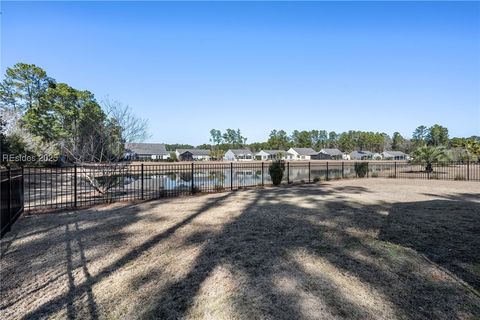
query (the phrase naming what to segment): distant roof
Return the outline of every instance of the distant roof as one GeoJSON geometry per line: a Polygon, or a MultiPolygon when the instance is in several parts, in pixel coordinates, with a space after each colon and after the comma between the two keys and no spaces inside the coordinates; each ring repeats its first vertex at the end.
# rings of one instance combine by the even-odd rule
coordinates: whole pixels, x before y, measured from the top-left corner
{"type": "Polygon", "coordinates": [[[199,156],[209,156],[210,154],[210,150],[204,149],[176,149],[176,153],[177,152],[180,154],[182,154],[186,152],[190,152],[192,155],[199,156]]]}
{"type": "Polygon", "coordinates": [[[275,155],[279,153],[286,153],[286,151],[282,150],[263,150],[259,151],[262,152],[262,151],[266,153],[271,155],[275,155]]]}
{"type": "Polygon", "coordinates": [[[403,156],[407,155],[403,152],[399,151],[384,151],[383,154],[385,155],[389,154],[387,155],[396,156],[403,156]]]}
{"type": "Polygon", "coordinates": [[[315,149],[309,148],[291,148],[300,155],[310,156],[312,155],[316,155],[319,153],[314,150],[315,149]]]}
{"type": "Polygon", "coordinates": [[[369,151],[365,150],[357,150],[359,151],[355,151],[351,152],[351,155],[354,156],[369,156],[373,155],[373,153],[369,151]]]}
{"type": "Polygon", "coordinates": [[[169,154],[166,150],[165,145],[160,143],[129,143],[125,145],[126,150],[137,154],[138,155],[165,155],[169,154]]]}
{"type": "Polygon", "coordinates": [[[248,149],[229,149],[229,151],[230,151],[236,155],[240,155],[251,154],[253,153],[248,149]]]}
{"type": "Polygon", "coordinates": [[[344,154],[338,149],[334,148],[324,148],[326,149],[321,149],[320,152],[321,153],[327,154],[333,156],[340,156],[344,154]]]}

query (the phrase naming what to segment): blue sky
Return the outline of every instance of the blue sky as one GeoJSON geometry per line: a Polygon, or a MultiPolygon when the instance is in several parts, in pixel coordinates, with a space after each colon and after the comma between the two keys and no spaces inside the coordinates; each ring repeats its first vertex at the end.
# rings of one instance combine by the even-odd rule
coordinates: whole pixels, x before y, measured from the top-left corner
{"type": "Polygon", "coordinates": [[[1,72],[16,62],[34,63],[42,67],[59,82],[65,82],[79,89],[89,89],[100,100],[106,96],[130,105],[137,115],[150,120],[151,142],[202,144],[208,142],[210,129],[240,128],[249,142],[266,140],[271,129],[298,130],[325,129],[339,132],[351,129],[386,132],[391,135],[395,130],[409,137],[417,125],[438,123],[448,127],[452,136],[480,135],[480,4],[476,2],[401,2],[307,2],[297,3],[275,2],[222,3],[110,2],[52,2],[48,3],[2,2],[1,41],[1,72]]]}

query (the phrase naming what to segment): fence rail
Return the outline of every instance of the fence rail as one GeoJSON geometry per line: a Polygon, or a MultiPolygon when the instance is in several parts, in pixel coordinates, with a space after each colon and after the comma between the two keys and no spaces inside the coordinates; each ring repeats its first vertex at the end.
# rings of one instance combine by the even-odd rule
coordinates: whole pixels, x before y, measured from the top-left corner
{"type": "Polygon", "coordinates": [[[0,195],[1,200],[0,205],[0,237],[10,230],[11,226],[24,210],[24,185],[22,169],[8,169],[0,172],[0,195]]]}
{"type": "MultiPolygon", "coordinates": [[[[198,163],[137,165],[133,164],[113,167],[103,166],[77,166],[61,168],[24,167],[25,201],[25,211],[61,209],[88,206],[119,201],[143,200],[194,194],[201,192],[209,193],[263,186],[272,184],[268,170],[269,162],[240,162],[236,163],[198,163]]],[[[425,166],[396,161],[370,161],[364,178],[430,179],[480,181],[480,163],[451,163],[434,166],[432,173],[425,172],[425,166]]],[[[283,184],[354,178],[358,178],[354,161],[322,161],[300,162],[286,162],[283,184]]]]}

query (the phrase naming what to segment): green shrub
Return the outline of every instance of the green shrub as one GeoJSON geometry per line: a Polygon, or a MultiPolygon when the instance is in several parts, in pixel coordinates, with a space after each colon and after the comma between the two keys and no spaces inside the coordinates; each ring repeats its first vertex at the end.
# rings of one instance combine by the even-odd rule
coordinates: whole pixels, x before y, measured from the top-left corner
{"type": "Polygon", "coordinates": [[[284,161],[280,160],[276,160],[271,163],[269,167],[269,172],[272,182],[273,185],[280,185],[282,180],[285,168],[285,164],[284,161]]]}
{"type": "Polygon", "coordinates": [[[318,177],[314,177],[313,182],[315,183],[320,181],[320,178],[318,177]]]}
{"type": "Polygon", "coordinates": [[[463,175],[457,174],[454,179],[454,180],[459,181],[465,181],[466,179],[463,175]]]}
{"type": "Polygon", "coordinates": [[[379,176],[378,172],[373,172],[371,175],[372,178],[377,178],[379,176]]]}
{"type": "Polygon", "coordinates": [[[356,174],[359,178],[363,178],[367,174],[368,168],[368,163],[366,162],[356,162],[354,165],[354,167],[356,174]]]}

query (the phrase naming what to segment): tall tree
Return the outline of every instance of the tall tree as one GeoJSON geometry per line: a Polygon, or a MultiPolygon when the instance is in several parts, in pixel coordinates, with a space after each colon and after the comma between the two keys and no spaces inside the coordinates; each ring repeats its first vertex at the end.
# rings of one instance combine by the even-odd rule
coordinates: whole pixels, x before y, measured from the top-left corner
{"type": "Polygon", "coordinates": [[[291,138],[292,142],[294,146],[304,148],[308,147],[312,147],[312,141],[311,132],[303,130],[303,131],[294,130],[292,133],[291,138]]]}
{"type": "Polygon", "coordinates": [[[328,134],[327,131],[323,130],[313,130],[309,133],[311,134],[312,146],[314,149],[319,150],[327,147],[328,138],[328,134]]]}
{"type": "Polygon", "coordinates": [[[392,138],[392,150],[400,151],[401,150],[403,151],[404,148],[403,147],[405,140],[399,132],[394,132],[392,138]]]}
{"type": "Polygon", "coordinates": [[[210,140],[213,144],[218,145],[221,143],[222,143],[223,139],[221,131],[217,129],[211,129],[210,132],[210,136],[211,136],[210,140]]]}
{"type": "Polygon", "coordinates": [[[338,141],[339,135],[334,131],[330,131],[328,135],[328,147],[331,148],[337,148],[338,146],[338,141]]]}
{"type": "Polygon", "coordinates": [[[425,145],[425,142],[428,131],[427,127],[423,125],[419,126],[418,126],[413,133],[412,138],[412,142],[417,146],[421,146],[425,145]]]}
{"type": "Polygon", "coordinates": [[[236,130],[228,128],[225,133],[223,133],[222,137],[224,142],[229,145],[230,148],[238,148],[244,146],[247,140],[248,139],[241,135],[241,130],[239,129],[236,130]]]}
{"type": "Polygon", "coordinates": [[[448,129],[447,128],[437,124],[436,124],[431,127],[428,130],[426,138],[427,144],[433,146],[444,146],[448,145],[449,139],[448,129]]]}
{"type": "Polygon", "coordinates": [[[287,150],[290,146],[290,140],[287,133],[283,130],[277,130],[273,129],[270,134],[267,142],[268,148],[273,149],[283,150],[287,150]]]}
{"type": "Polygon", "coordinates": [[[0,102],[2,107],[17,108],[22,112],[24,112],[36,106],[41,105],[42,101],[46,94],[48,87],[55,83],[55,82],[52,78],[48,77],[45,71],[41,68],[33,64],[18,63],[11,67],[7,68],[4,79],[2,82],[0,91],[1,95],[0,102]]]}
{"type": "Polygon", "coordinates": [[[337,141],[338,143],[338,145],[342,151],[346,152],[350,152],[354,150],[355,148],[355,143],[353,139],[353,135],[351,133],[352,131],[348,132],[350,133],[345,132],[340,134],[337,141]]]}

